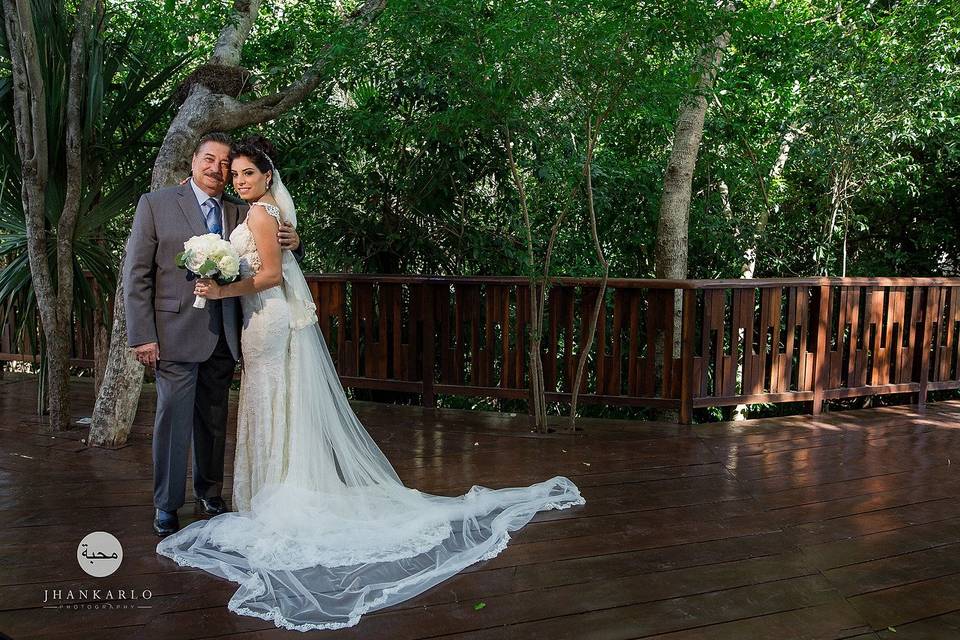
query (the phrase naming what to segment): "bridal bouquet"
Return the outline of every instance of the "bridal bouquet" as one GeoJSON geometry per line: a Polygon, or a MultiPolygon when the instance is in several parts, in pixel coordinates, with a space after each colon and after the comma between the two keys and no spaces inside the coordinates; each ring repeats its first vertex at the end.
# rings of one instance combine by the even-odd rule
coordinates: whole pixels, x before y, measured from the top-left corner
{"type": "MultiPolygon", "coordinates": [[[[239,276],[239,257],[230,242],[223,239],[217,234],[212,233],[192,237],[184,243],[184,251],[176,255],[176,265],[198,277],[215,279],[221,285],[234,281],[239,276]]],[[[200,309],[205,307],[206,299],[197,295],[193,307],[200,309]]]]}

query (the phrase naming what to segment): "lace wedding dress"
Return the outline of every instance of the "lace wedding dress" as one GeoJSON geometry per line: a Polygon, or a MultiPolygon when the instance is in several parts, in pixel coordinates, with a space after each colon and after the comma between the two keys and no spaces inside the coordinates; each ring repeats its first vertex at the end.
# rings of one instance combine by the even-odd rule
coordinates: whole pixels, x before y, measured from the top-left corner
{"type": "MultiPolygon", "coordinates": [[[[405,486],[351,409],[318,326],[311,294],[295,258],[284,250],[282,285],[242,298],[244,370],[240,393],[232,512],[193,523],[158,543],[157,552],[183,565],[199,568],[240,584],[227,606],[234,612],[271,620],[279,627],[303,631],[356,625],[362,614],[410,599],[476,562],[496,556],[505,548],[512,532],[526,525],[539,510],[568,508],[585,502],[571,480],[559,476],[531,486],[493,490],[477,486],[461,497],[432,496],[405,486]]],[[[241,257],[241,277],[249,277],[259,269],[260,261],[251,231],[242,222],[229,237],[241,257]]],[[[272,192],[282,207],[264,206],[277,220],[296,220],[292,203],[276,171],[272,192]]]]}

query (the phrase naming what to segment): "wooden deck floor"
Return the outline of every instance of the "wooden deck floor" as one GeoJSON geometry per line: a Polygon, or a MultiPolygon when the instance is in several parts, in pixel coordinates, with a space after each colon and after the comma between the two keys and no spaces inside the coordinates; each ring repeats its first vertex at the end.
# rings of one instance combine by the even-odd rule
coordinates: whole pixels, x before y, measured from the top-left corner
{"type": "MultiPolygon", "coordinates": [[[[528,484],[560,473],[574,479],[587,499],[585,507],[542,514],[514,537],[506,552],[395,608],[367,616],[353,629],[309,634],[332,639],[627,639],[960,638],[960,402],[931,405],[923,415],[904,407],[692,427],[609,421],[587,421],[585,437],[529,434],[520,416],[360,404],[357,411],[407,484],[432,493],[460,494],[476,483],[494,487],[528,484]]],[[[9,377],[0,382],[0,630],[13,638],[177,639],[218,637],[251,640],[302,637],[263,621],[230,613],[225,606],[236,586],[198,571],[188,571],[155,554],[152,533],[150,427],[153,405],[152,391],[146,391],[131,444],[115,452],[84,447],[85,428],[54,437],[42,432],[32,411],[35,390],[32,381],[9,377]],[[149,609],[43,609],[45,589],[150,589],[149,609]],[[94,530],[110,531],[124,544],[124,562],[113,576],[91,579],[75,562],[79,540],[94,530]]],[[[76,416],[89,415],[92,395],[89,382],[74,385],[76,416]]],[[[189,504],[180,514],[184,525],[193,518],[189,504]]]]}

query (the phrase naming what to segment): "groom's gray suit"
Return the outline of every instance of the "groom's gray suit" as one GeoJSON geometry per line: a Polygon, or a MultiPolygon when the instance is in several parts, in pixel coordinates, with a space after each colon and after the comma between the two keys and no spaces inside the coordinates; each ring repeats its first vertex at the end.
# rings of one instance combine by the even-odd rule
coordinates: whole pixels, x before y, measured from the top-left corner
{"type": "MultiPolygon", "coordinates": [[[[194,308],[194,281],[175,264],[175,258],[190,237],[210,233],[193,188],[189,182],[142,195],[139,201],[127,247],[122,276],[129,345],[133,347],[154,342],[159,344],[159,356],[156,367],[157,401],[153,442],[155,507],[173,512],[185,503],[187,457],[192,434],[194,453],[194,492],[197,497],[219,496],[222,488],[229,388],[240,352],[241,311],[238,298],[208,300],[204,309],[194,308]]],[[[245,217],[248,207],[222,199],[222,226],[225,239],[245,217]]],[[[302,246],[294,255],[302,257],[302,246]]]]}
{"type": "MultiPolygon", "coordinates": [[[[185,501],[187,458],[192,434],[194,453],[194,492],[199,498],[221,495],[229,387],[240,352],[240,332],[241,316],[238,299],[209,300],[204,309],[194,309],[194,281],[175,264],[175,257],[189,238],[209,232],[192,186],[188,183],[144,194],[138,203],[123,268],[124,299],[130,347],[158,342],[159,356],[156,367],[157,400],[153,444],[155,506],[165,511],[176,511],[185,501]]],[[[243,213],[237,205],[224,200],[222,205],[224,237],[228,237],[243,213]]]]}

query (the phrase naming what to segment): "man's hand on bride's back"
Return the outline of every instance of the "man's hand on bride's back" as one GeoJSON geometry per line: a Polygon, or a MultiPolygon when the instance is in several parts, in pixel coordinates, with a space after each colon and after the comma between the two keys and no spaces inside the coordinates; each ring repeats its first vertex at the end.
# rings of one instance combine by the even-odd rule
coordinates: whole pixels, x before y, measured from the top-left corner
{"type": "Polygon", "coordinates": [[[292,251],[296,251],[300,245],[300,239],[294,227],[287,222],[282,222],[278,230],[278,238],[281,248],[292,251]]]}

